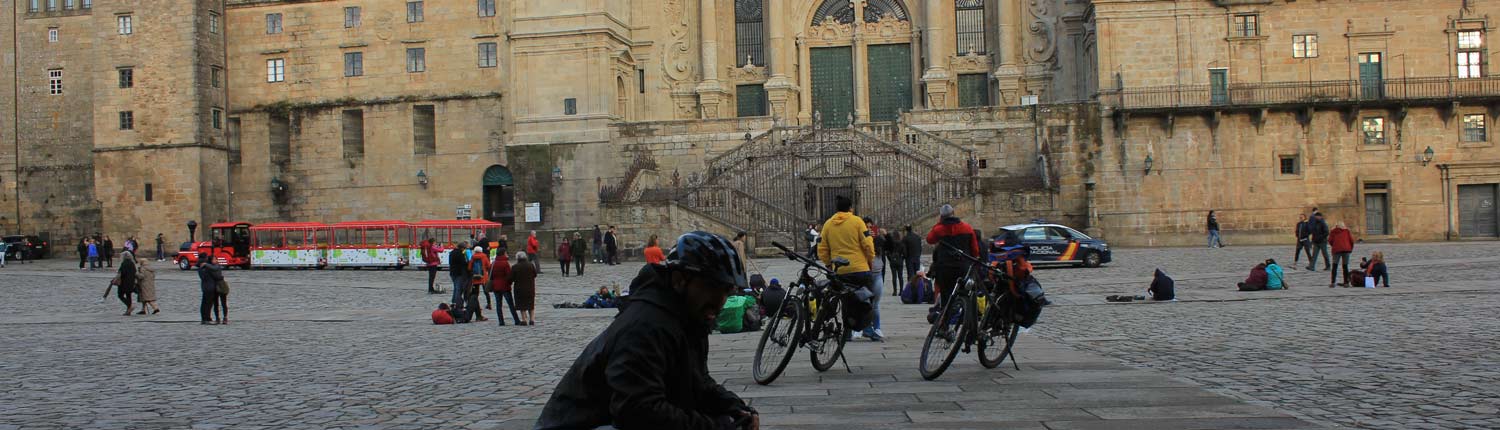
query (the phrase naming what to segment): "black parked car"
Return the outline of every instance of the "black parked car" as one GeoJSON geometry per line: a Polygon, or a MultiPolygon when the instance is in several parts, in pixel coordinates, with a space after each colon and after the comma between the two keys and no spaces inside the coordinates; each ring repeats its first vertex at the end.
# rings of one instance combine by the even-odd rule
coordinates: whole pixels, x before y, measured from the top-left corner
{"type": "Polygon", "coordinates": [[[1029,261],[1036,265],[1051,264],[1066,264],[1095,267],[1111,262],[1111,252],[1108,245],[1104,241],[1092,238],[1074,229],[1056,224],[1021,224],[1001,227],[1001,233],[993,237],[993,246],[998,248],[1020,244],[1026,246],[1029,252],[1029,261]]]}
{"type": "Polygon", "coordinates": [[[50,254],[49,244],[38,236],[32,235],[8,235],[3,237],[3,241],[9,245],[6,251],[6,260],[14,260],[21,250],[23,241],[28,238],[31,244],[26,255],[26,260],[37,260],[47,258],[50,254]]]}

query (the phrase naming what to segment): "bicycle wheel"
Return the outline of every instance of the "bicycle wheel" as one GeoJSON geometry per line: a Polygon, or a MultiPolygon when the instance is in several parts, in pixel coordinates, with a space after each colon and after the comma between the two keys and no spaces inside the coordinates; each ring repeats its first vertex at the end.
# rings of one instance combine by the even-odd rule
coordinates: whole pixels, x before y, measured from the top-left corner
{"type": "Polygon", "coordinates": [[[927,380],[933,380],[939,377],[951,364],[967,335],[967,331],[964,326],[960,308],[969,299],[961,294],[954,294],[953,297],[947,297],[937,318],[932,325],[924,342],[919,369],[923,378],[927,380]]]}
{"type": "Polygon", "coordinates": [[[795,353],[801,339],[803,322],[803,314],[800,300],[788,296],[785,300],[797,300],[795,305],[781,306],[768,321],[759,342],[754,358],[753,377],[758,384],[767,385],[774,381],[784,370],[795,353]]]}
{"type": "Polygon", "coordinates": [[[992,369],[1001,365],[1009,353],[1018,329],[1017,325],[1011,322],[1004,313],[996,300],[992,299],[988,310],[980,326],[978,340],[980,362],[984,367],[992,369]]]}
{"type": "Polygon", "coordinates": [[[810,346],[810,357],[813,367],[820,372],[826,371],[834,365],[840,356],[846,342],[841,301],[839,297],[824,300],[818,311],[820,315],[813,324],[813,342],[810,346]]]}

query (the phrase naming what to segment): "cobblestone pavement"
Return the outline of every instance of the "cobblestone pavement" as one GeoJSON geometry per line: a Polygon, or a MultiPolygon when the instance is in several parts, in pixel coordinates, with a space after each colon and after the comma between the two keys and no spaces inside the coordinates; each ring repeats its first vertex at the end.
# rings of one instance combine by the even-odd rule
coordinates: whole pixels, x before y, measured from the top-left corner
{"type": "MultiPolygon", "coordinates": [[[[1224,291],[1257,260],[1281,248],[1116,249],[1116,263],[1100,269],[1042,270],[1039,277],[1061,304],[1048,310],[1032,335],[1024,335],[1018,354],[1022,369],[983,370],[966,354],[939,382],[921,382],[915,369],[922,334],[922,306],[886,306],[887,343],[855,342],[847,349],[852,370],[814,374],[801,355],[775,385],[754,387],[747,368],[757,333],[714,336],[714,374],[766,412],[767,428],[864,428],[1300,428],[1309,424],[1293,417],[1374,428],[1493,427],[1497,396],[1494,280],[1483,271],[1500,252],[1500,243],[1383,245],[1396,273],[1392,290],[1312,290],[1327,272],[1290,274],[1294,291],[1226,299],[1224,291]],[[1163,267],[1180,279],[1184,302],[1160,305],[1091,305],[1093,296],[1139,291],[1154,267],[1163,267]]],[[[569,362],[611,320],[613,310],[551,309],[551,303],[579,302],[597,286],[626,285],[638,266],[592,267],[585,277],[560,278],[554,262],[540,281],[538,327],[480,324],[434,327],[426,316],[446,295],[424,294],[425,273],[413,271],[230,271],[232,326],[199,326],[196,275],[162,265],[157,279],[162,315],[124,317],[114,296],[98,302],[111,273],[77,271],[75,262],[50,260],[0,269],[0,391],[0,429],[30,428],[527,428],[569,362]]],[[[783,262],[761,260],[768,274],[787,279],[795,268],[783,262]]]]}

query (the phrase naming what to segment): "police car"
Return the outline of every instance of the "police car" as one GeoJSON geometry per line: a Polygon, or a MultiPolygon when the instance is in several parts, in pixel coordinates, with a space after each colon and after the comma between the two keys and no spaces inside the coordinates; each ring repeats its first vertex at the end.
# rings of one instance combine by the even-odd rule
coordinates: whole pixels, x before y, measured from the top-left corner
{"type": "Polygon", "coordinates": [[[1104,241],[1092,238],[1074,229],[1056,224],[1034,223],[1001,227],[1001,233],[993,237],[992,249],[1020,245],[1025,246],[1029,253],[1028,260],[1034,264],[1067,264],[1091,267],[1098,267],[1111,261],[1111,251],[1104,241]]]}

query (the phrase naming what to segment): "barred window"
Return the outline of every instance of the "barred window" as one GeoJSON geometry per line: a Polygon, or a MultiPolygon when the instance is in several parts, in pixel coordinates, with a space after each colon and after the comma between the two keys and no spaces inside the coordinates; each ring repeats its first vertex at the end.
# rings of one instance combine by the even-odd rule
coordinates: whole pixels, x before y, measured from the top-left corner
{"type": "Polygon", "coordinates": [[[118,125],[120,130],[133,130],[133,111],[118,111],[119,124],[118,125]]]}
{"type": "Polygon", "coordinates": [[[1298,155],[1283,155],[1279,157],[1280,163],[1280,174],[1285,175],[1296,175],[1300,174],[1298,155]]]}
{"type": "Polygon", "coordinates": [[[736,66],[744,66],[748,64],[759,66],[765,66],[764,53],[764,22],[763,18],[764,6],[763,0],[735,0],[736,58],[733,60],[736,66]]]}
{"type": "Polygon", "coordinates": [[[1483,142],[1487,141],[1486,125],[1485,123],[1486,119],[1484,114],[1469,114],[1463,116],[1463,133],[1462,138],[1463,142],[1483,142]]]}
{"type": "Polygon", "coordinates": [[[1313,58],[1318,57],[1318,36],[1314,34],[1308,35],[1293,35],[1293,58],[1313,58]]]}
{"type": "Polygon", "coordinates": [[[349,52],[344,54],[344,76],[349,77],[363,76],[363,56],[362,52],[349,52]]]}
{"type": "Polygon", "coordinates": [[[985,30],[984,0],[956,0],[955,6],[956,14],[956,27],[957,53],[962,54],[986,54],[984,28],[985,30]]]}
{"type": "Polygon", "coordinates": [[[1252,37],[1258,35],[1258,15],[1252,14],[1244,14],[1233,16],[1233,26],[1231,36],[1242,37],[1252,37]]]}
{"type": "Polygon", "coordinates": [[[1384,117],[1365,117],[1362,122],[1362,129],[1364,137],[1364,143],[1367,145],[1382,145],[1386,144],[1384,121],[1384,117]]]}

